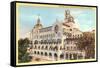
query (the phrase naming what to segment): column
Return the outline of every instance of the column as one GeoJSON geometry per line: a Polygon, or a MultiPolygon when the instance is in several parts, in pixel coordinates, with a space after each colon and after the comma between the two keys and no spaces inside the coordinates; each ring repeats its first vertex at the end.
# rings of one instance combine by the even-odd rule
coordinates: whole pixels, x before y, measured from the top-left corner
{"type": "Polygon", "coordinates": [[[77,56],[77,60],[78,58],[78,54],[76,54],[77,56]]]}
{"type": "Polygon", "coordinates": [[[70,60],[70,53],[68,53],[68,60],[70,60]]]}
{"type": "Polygon", "coordinates": [[[52,60],[55,61],[54,54],[53,52],[52,55],[52,60]]]}
{"type": "Polygon", "coordinates": [[[64,52],[64,61],[66,58],[66,56],[64,52]]]}
{"type": "Polygon", "coordinates": [[[74,59],[74,57],[72,53],[71,56],[72,54],[71,59],[74,59]]]}

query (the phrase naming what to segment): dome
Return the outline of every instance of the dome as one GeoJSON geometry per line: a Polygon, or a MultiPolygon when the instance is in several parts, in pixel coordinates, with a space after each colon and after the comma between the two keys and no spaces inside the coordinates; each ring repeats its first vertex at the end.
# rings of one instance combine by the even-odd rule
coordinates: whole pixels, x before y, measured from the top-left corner
{"type": "Polygon", "coordinates": [[[37,21],[36,26],[35,24],[34,28],[42,27],[41,28],[43,27],[41,23],[40,18],[38,18],[37,21]]]}

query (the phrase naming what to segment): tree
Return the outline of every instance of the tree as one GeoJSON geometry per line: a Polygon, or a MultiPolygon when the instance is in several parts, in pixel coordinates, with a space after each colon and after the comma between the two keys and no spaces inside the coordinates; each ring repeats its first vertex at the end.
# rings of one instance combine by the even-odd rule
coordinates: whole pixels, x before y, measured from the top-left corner
{"type": "Polygon", "coordinates": [[[22,39],[18,40],[18,61],[19,63],[24,62],[28,62],[32,59],[29,57],[29,53],[27,53],[27,49],[29,46],[30,40],[29,42],[28,38],[24,38],[26,39],[22,39]]]}
{"type": "Polygon", "coordinates": [[[95,56],[95,34],[91,32],[84,32],[82,37],[80,38],[79,39],[76,44],[77,44],[77,46],[79,50],[85,50],[86,56],[85,58],[87,59],[92,58],[96,57],[95,56]]]}

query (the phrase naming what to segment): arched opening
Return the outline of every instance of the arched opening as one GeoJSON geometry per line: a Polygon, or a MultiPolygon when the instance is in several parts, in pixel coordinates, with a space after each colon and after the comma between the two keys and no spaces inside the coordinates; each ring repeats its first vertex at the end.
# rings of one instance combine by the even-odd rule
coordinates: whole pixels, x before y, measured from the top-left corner
{"type": "Polygon", "coordinates": [[[37,50],[36,53],[37,55],[37,50]]]}
{"type": "Polygon", "coordinates": [[[82,59],[82,55],[80,55],[82,54],[78,55],[78,59],[82,59]]]}
{"type": "Polygon", "coordinates": [[[61,39],[57,39],[57,43],[61,44],[59,43],[61,43],[61,39]]]}
{"type": "Polygon", "coordinates": [[[34,54],[36,54],[36,51],[34,51],[34,54]]]}
{"type": "Polygon", "coordinates": [[[47,56],[47,52],[45,52],[45,56],[47,56]]]}
{"type": "Polygon", "coordinates": [[[37,49],[37,46],[35,46],[35,49],[37,49]]]}
{"type": "Polygon", "coordinates": [[[40,49],[40,46],[38,46],[38,49],[40,49]]]}
{"type": "Polygon", "coordinates": [[[68,55],[70,56],[70,59],[72,59],[72,54],[68,55]]]}
{"type": "Polygon", "coordinates": [[[41,52],[41,55],[43,55],[43,52],[41,52]]]}
{"type": "Polygon", "coordinates": [[[58,57],[56,53],[55,52],[54,56],[56,59],[58,57]]]}
{"type": "Polygon", "coordinates": [[[36,45],[35,44],[34,49],[36,49],[36,45]]]}
{"type": "Polygon", "coordinates": [[[68,59],[68,54],[66,52],[66,59],[68,59]]]}
{"type": "Polygon", "coordinates": [[[54,49],[57,51],[58,49],[58,47],[56,45],[54,49]]]}
{"type": "Polygon", "coordinates": [[[61,54],[60,57],[62,59],[64,59],[64,54],[61,54]]]}
{"type": "Polygon", "coordinates": [[[39,51],[39,56],[41,54],[39,51]]]}
{"type": "Polygon", "coordinates": [[[35,39],[34,44],[38,44],[38,41],[36,40],[35,39]]]}
{"type": "Polygon", "coordinates": [[[39,56],[39,51],[37,53],[39,56]]]}
{"type": "Polygon", "coordinates": [[[44,40],[44,44],[47,44],[47,40],[44,40]]]}
{"type": "Polygon", "coordinates": [[[42,51],[44,48],[44,46],[42,46],[42,51]]]}
{"type": "Polygon", "coordinates": [[[57,60],[57,56],[58,57],[56,53],[54,55],[55,60],[57,60]]]}
{"type": "Polygon", "coordinates": [[[43,44],[43,40],[41,40],[41,44],[43,44]]]}
{"type": "Polygon", "coordinates": [[[49,53],[49,57],[53,56],[52,55],[52,53],[49,53]]]}
{"type": "Polygon", "coordinates": [[[62,50],[62,46],[60,46],[60,50],[62,50]]]}
{"type": "Polygon", "coordinates": [[[73,59],[77,59],[77,54],[73,54],[73,59]]]}
{"type": "Polygon", "coordinates": [[[52,50],[52,46],[50,46],[49,50],[52,50]]]}
{"type": "Polygon", "coordinates": [[[48,46],[46,46],[45,49],[48,50],[48,46]]]}

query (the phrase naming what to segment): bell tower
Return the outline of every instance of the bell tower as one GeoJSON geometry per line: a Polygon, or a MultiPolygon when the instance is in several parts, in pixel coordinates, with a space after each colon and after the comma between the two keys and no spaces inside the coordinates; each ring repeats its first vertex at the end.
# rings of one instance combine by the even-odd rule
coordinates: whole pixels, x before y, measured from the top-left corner
{"type": "Polygon", "coordinates": [[[64,18],[65,23],[73,22],[74,24],[74,19],[71,15],[69,10],[65,10],[65,20],[64,18]]]}
{"type": "Polygon", "coordinates": [[[69,18],[70,15],[70,11],[69,10],[65,10],[65,19],[69,18]]]}

